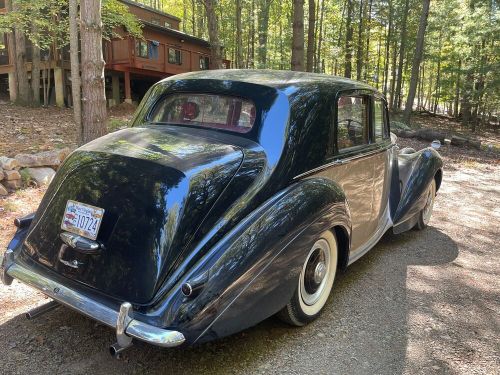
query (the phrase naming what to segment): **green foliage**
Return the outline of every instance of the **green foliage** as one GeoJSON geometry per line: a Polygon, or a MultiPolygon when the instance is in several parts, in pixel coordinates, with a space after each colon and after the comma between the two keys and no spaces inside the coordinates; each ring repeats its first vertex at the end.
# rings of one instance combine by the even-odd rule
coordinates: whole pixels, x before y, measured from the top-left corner
{"type": "Polygon", "coordinates": [[[116,30],[123,27],[130,35],[140,38],[142,37],[142,25],[136,17],[128,11],[128,7],[117,0],[103,0],[102,7],[102,19],[104,27],[104,37],[107,39],[122,37],[116,30]]]}
{"type": "MultiPolygon", "coordinates": [[[[69,33],[68,0],[14,0],[15,10],[0,17],[0,32],[11,32],[15,25],[23,30],[28,39],[42,50],[47,50],[50,46],[55,45],[59,48],[69,45],[69,33]]],[[[122,3],[117,0],[103,0],[102,7],[103,35],[107,39],[119,37],[118,28],[124,28],[130,34],[136,37],[142,37],[142,25],[135,16],[128,12],[128,8],[122,3]]]]}

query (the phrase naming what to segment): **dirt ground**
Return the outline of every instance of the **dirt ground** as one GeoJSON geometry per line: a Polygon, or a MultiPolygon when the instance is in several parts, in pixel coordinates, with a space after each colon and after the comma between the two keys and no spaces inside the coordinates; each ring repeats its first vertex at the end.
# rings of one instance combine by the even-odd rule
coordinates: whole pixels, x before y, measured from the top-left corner
{"type": "MultiPolygon", "coordinates": [[[[73,114],[71,109],[54,107],[40,108],[29,108],[16,106],[0,100],[0,156],[7,156],[12,157],[19,153],[32,153],[66,147],[76,148],[76,127],[73,121],[73,114]]],[[[123,125],[130,119],[135,107],[125,103],[109,110],[108,129],[113,130],[123,125]]]]}
{"type": "MultiPolygon", "coordinates": [[[[386,234],[375,248],[337,277],[332,294],[321,317],[306,327],[290,328],[273,317],[243,332],[215,342],[191,348],[161,349],[138,342],[119,360],[110,357],[107,347],[115,341],[112,330],[63,307],[31,321],[25,320],[23,312],[46,301],[42,295],[15,281],[10,287],[0,285],[0,373],[5,374],[139,374],[146,373],[199,374],[311,373],[326,374],[499,374],[500,330],[500,162],[497,154],[475,151],[448,146],[440,149],[445,161],[443,184],[438,194],[430,226],[422,232],[412,231],[399,235],[386,234]]],[[[13,218],[35,209],[44,192],[40,187],[20,191],[0,201],[0,248],[4,249],[14,229],[11,223],[13,218]]],[[[428,144],[419,141],[400,139],[400,145],[420,148],[428,144]]]]}

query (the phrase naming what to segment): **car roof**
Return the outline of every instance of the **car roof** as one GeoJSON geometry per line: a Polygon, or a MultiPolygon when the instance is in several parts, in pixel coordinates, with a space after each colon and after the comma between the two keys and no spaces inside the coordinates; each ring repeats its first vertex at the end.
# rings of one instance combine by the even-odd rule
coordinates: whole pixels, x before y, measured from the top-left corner
{"type": "Polygon", "coordinates": [[[189,79],[212,80],[242,82],[256,84],[281,90],[294,87],[312,89],[326,86],[330,89],[335,91],[355,89],[363,89],[372,91],[376,91],[374,88],[364,83],[341,77],[331,75],[315,73],[278,70],[261,70],[239,69],[222,69],[218,70],[208,70],[186,73],[173,76],[165,79],[164,81],[189,79]]]}

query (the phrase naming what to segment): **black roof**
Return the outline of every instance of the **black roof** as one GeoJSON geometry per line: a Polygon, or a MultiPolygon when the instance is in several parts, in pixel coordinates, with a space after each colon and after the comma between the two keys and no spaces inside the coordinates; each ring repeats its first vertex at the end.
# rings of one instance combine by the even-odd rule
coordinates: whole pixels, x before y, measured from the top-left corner
{"type": "Polygon", "coordinates": [[[192,72],[176,75],[165,80],[190,79],[200,79],[225,80],[249,83],[280,89],[285,89],[294,86],[307,87],[311,88],[321,86],[333,86],[336,90],[353,89],[366,89],[372,91],[376,91],[374,88],[364,83],[341,77],[331,75],[315,73],[291,71],[275,70],[259,70],[237,69],[222,69],[218,70],[211,70],[192,72]]]}

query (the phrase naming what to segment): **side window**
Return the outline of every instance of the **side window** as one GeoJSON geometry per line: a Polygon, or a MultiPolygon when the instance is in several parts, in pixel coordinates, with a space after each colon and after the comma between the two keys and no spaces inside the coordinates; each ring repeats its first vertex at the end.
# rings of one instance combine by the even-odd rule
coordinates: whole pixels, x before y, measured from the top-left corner
{"type": "Polygon", "coordinates": [[[337,144],[339,150],[361,145],[368,144],[368,105],[369,101],[367,97],[363,96],[343,96],[339,98],[337,105],[337,116],[338,120],[337,127],[337,144]]]}
{"type": "Polygon", "coordinates": [[[385,106],[383,101],[379,99],[374,99],[374,124],[375,142],[380,141],[388,137],[387,125],[386,116],[385,106]]]}
{"type": "Polygon", "coordinates": [[[182,65],[182,52],[179,50],[177,50],[172,48],[168,48],[168,62],[172,64],[181,65],[182,65]]]}
{"type": "Polygon", "coordinates": [[[148,45],[147,41],[141,40],[136,40],[136,56],[144,58],[148,58],[148,45]]]}

